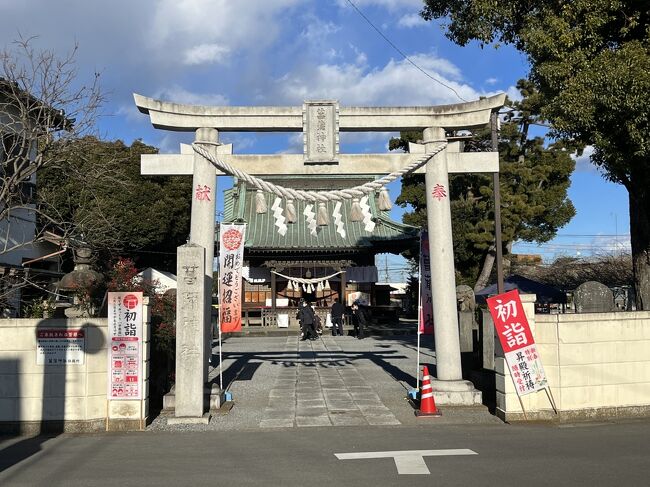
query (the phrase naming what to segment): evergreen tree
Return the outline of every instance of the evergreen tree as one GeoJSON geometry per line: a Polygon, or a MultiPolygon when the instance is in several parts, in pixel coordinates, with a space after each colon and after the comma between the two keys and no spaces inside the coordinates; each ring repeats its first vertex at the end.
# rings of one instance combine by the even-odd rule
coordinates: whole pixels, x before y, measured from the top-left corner
{"type": "Polygon", "coordinates": [[[591,144],[595,148],[591,161],[602,169],[605,177],[624,186],[629,193],[631,242],[637,309],[648,309],[650,304],[650,173],[647,169],[650,150],[650,7],[647,0],[575,0],[569,1],[547,0],[512,0],[504,3],[487,0],[426,0],[422,15],[426,19],[447,18],[447,36],[459,45],[465,45],[472,41],[488,44],[498,42],[511,44],[527,55],[531,68],[530,79],[539,90],[544,117],[551,122],[555,133],[584,145],[591,144]]]}
{"type": "Polygon", "coordinates": [[[58,226],[64,226],[63,233],[75,241],[84,242],[94,249],[101,263],[108,265],[119,255],[128,255],[134,258],[140,268],[151,266],[164,270],[174,271],[175,254],[177,246],[185,243],[189,233],[191,194],[191,178],[179,177],[149,177],[140,175],[140,155],[157,153],[157,149],[135,140],[130,147],[120,141],[102,141],[90,136],[65,146],[60,157],[65,160],[66,170],[60,172],[55,164],[40,172],[38,197],[40,206],[47,207],[47,213],[57,215],[58,226]]]}
{"type": "MultiPolygon", "coordinates": [[[[514,241],[546,242],[554,238],[558,229],[565,225],[575,215],[575,210],[567,195],[571,174],[575,165],[570,155],[573,150],[564,140],[554,140],[546,146],[544,137],[530,135],[530,127],[540,122],[538,95],[529,82],[521,80],[518,86],[524,98],[519,102],[507,102],[512,109],[501,126],[499,141],[502,234],[506,253],[514,241]]],[[[457,281],[480,289],[486,286],[493,267],[495,252],[493,190],[491,176],[478,174],[450,174],[452,223],[457,281]]],[[[402,179],[402,191],[396,202],[402,206],[410,205],[414,211],[405,213],[403,222],[422,227],[426,226],[426,201],[423,175],[412,174],[402,179]]],[[[491,151],[490,130],[485,129],[476,132],[473,138],[465,143],[465,151],[491,151]]],[[[408,143],[422,138],[422,133],[406,132],[398,139],[392,139],[389,145],[391,149],[407,149],[408,143]]]]}

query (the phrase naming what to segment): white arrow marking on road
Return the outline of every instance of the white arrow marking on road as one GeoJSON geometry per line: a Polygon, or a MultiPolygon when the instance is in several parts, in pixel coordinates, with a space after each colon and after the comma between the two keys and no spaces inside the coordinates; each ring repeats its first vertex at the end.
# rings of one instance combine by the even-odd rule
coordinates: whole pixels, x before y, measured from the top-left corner
{"type": "Polygon", "coordinates": [[[469,449],[446,449],[442,450],[422,450],[400,451],[370,452],[346,453],[336,453],[335,456],[340,460],[364,459],[393,458],[398,472],[398,474],[430,474],[423,457],[428,456],[449,456],[472,455],[477,455],[477,453],[469,449]]]}

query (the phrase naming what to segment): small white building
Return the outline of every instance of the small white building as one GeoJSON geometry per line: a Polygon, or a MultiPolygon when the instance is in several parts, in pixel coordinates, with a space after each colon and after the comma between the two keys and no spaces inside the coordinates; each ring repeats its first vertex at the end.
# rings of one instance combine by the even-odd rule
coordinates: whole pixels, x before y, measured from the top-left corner
{"type": "Polygon", "coordinates": [[[137,276],[148,282],[155,283],[156,289],[156,293],[163,293],[170,289],[177,289],[177,279],[176,275],[149,267],[138,273],[137,276]]]}

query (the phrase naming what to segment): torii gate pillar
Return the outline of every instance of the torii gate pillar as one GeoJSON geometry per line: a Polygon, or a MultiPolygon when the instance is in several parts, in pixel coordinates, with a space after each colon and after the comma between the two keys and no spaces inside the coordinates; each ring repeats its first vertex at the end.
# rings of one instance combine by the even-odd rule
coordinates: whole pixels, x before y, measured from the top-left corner
{"type": "MultiPolygon", "coordinates": [[[[432,387],[438,402],[442,404],[447,403],[472,405],[481,403],[481,393],[475,389],[473,383],[462,380],[462,374],[456,296],[454,254],[452,234],[447,149],[447,147],[432,158],[426,165],[425,180],[432,297],[436,359],[436,380],[432,380],[432,387]]],[[[444,128],[432,127],[423,131],[426,152],[434,152],[437,145],[447,141],[444,128]]]]}
{"type": "MultiPolygon", "coordinates": [[[[211,340],[211,298],[213,275],[216,200],[217,192],[217,180],[214,165],[198,154],[194,153],[190,239],[190,243],[202,246],[205,250],[204,289],[205,295],[202,301],[205,307],[203,333],[203,352],[204,356],[203,365],[203,383],[208,383],[209,363],[212,349],[211,340]]],[[[218,130],[211,128],[198,128],[194,139],[198,142],[207,142],[218,144],[219,138],[218,130]]],[[[210,149],[215,150],[215,145],[210,149]]]]}

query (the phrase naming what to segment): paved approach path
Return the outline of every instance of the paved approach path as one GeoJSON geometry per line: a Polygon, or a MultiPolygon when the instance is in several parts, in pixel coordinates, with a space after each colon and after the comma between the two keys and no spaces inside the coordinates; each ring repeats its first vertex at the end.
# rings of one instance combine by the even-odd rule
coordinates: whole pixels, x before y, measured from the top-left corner
{"type": "MultiPolygon", "coordinates": [[[[351,336],[337,337],[323,335],[320,339],[313,341],[301,341],[296,337],[228,337],[223,344],[223,383],[233,396],[235,406],[227,415],[213,416],[209,425],[173,427],[167,425],[164,417],[156,419],[149,429],[228,430],[313,427],[318,426],[383,426],[417,424],[418,420],[406,398],[407,392],[415,386],[416,357],[416,336],[374,337],[358,340],[351,336]]],[[[443,408],[443,417],[433,420],[439,423],[498,423],[499,420],[482,408],[443,408]]],[[[435,354],[425,343],[420,356],[423,364],[435,364],[435,354]]],[[[218,368],[211,371],[211,377],[218,383],[218,368]]],[[[218,348],[213,350],[213,363],[218,364],[218,348]]]]}
{"type": "Polygon", "coordinates": [[[313,341],[300,341],[296,338],[291,337],[287,339],[287,349],[297,349],[298,360],[287,363],[278,373],[274,385],[269,394],[269,403],[264,412],[260,427],[324,426],[335,425],[394,425],[400,422],[368,383],[352,360],[348,360],[341,346],[341,342],[348,339],[330,336],[313,341]]]}

